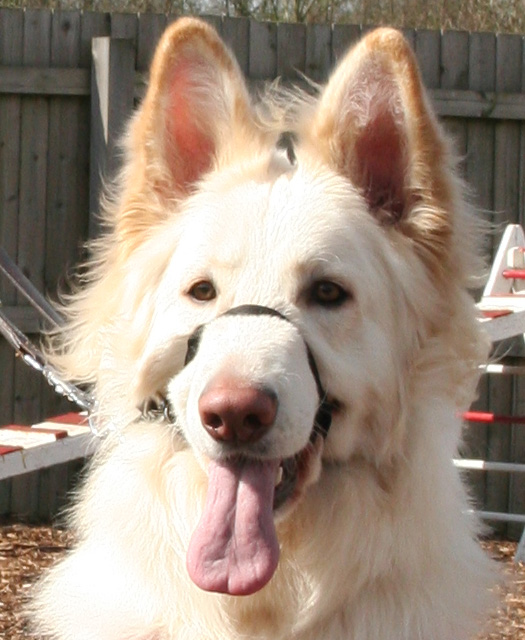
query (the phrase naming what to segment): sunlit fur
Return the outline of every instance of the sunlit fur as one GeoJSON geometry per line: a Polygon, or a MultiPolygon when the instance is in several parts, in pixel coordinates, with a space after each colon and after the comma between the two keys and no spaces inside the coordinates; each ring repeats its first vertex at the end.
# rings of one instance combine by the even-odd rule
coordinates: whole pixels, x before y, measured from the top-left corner
{"type": "Polygon", "coordinates": [[[187,18],[172,25],[163,36],[152,66],[149,92],[128,129],[124,168],[105,205],[106,234],[95,243],[86,281],[67,302],[66,332],[50,341],[52,362],[73,380],[91,384],[99,403],[99,422],[113,432],[102,443],[70,514],[78,544],[37,586],[31,609],[35,628],[61,640],[467,640],[487,615],[492,568],[476,543],[477,524],[453,461],[460,438],[459,411],[469,406],[487,350],[468,291],[480,273],[477,232],[446,142],[429,108],[411,52],[399,33],[384,28],[368,35],[341,62],[318,97],[292,96],[253,107],[235,62],[210,27],[187,18]],[[281,395],[279,423],[268,435],[268,446],[275,446],[285,426],[303,447],[313,413],[313,385],[299,345],[304,337],[313,351],[326,392],[340,403],[329,435],[297,501],[277,519],[281,561],[271,581],[255,595],[235,597],[202,592],[188,578],[185,559],[188,542],[200,515],[207,486],[206,456],[219,455],[205,440],[194,401],[218,370],[275,386],[281,395]],[[248,302],[280,309],[297,327],[277,330],[278,320],[263,317],[249,334],[246,323],[213,321],[223,311],[248,302]],[[137,405],[162,390],[177,407],[177,426],[138,421],[137,405]],[[315,279],[336,280],[349,294],[344,304],[333,308],[312,304],[307,292],[315,279]],[[187,337],[204,322],[211,336],[190,366],[183,368],[187,337]],[[213,279],[218,297],[208,302],[191,301],[187,290],[200,279],[213,279]],[[284,126],[295,133],[295,162],[291,162],[276,145],[284,126]],[[287,387],[289,368],[298,382],[287,387]]]}

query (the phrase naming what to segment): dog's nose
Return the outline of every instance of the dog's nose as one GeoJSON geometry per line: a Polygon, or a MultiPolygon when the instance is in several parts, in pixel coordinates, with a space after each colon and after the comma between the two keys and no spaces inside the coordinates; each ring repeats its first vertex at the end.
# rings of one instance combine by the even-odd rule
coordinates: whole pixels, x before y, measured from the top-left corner
{"type": "Polygon", "coordinates": [[[207,387],[199,398],[198,407],[201,421],[205,429],[215,440],[231,442],[251,443],[260,440],[268,431],[274,423],[277,415],[277,399],[275,394],[267,389],[249,386],[240,386],[233,381],[223,380],[207,387]]]}

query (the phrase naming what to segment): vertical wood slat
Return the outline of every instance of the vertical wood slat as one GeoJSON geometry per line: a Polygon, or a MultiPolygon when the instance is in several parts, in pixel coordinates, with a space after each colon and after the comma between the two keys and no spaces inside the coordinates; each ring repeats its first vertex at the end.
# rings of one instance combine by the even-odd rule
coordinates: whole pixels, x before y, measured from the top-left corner
{"type": "Polygon", "coordinates": [[[329,24],[313,24],[307,26],[306,37],[305,72],[307,77],[316,82],[325,82],[328,78],[329,71],[331,66],[332,36],[332,30],[329,24]]]}
{"type": "Polygon", "coordinates": [[[111,36],[111,18],[110,14],[106,13],[90,11],[83,11],[81,14],[81,28],[80,41],[79,64],[80,68],[90,68],[92,59],[92,38],[96,37],[111,36]]]}
{"type": "MultiPolygon", "coordinates": [[[[14,260],[16,260],[18,243],[18,224],[20,173],[20,138],[21,116],[21,97],[14,95],[0,97],[0,244],[14,260]]],[[[17,65],[22,62],[23,50],[23,13],[10,9],[0,9],[0,65],[17,65]]],[[[3,341],[0,345],[0,367],[3,373],[3,383],[0,387],[0,409],[6,413],[6,419],[12,420],[13,416],[12,400],[14,396],[13,380],[14,376],[14,353],[3,341]]],[[[13,305],[17,299],[14,289],[3,277],[0,281],[0,300],[5,305],[13,305]]]]}
{"type": "MultiPolygon", "coordinates": [[[[496,221],[498,221],[498,213],[502,214],[506,221],[518,222],[520,197],[519,166],[521,160],[520,127],[519,122],[498,122],[495,126],[494,208],[496,221]]],[[[522,88],[523,39],[519,37],[499,34],[497,38],[496,57],[496,92],[519,92],[522,88]]],[[[505,435],[499,436],[497,441],[491,442],[494,458],[500,456],[506,460],[518,460],[516,445],[524,443],[523,428],[514,424],[509,430],[502,430],[505,435]]],[[[504,505],[504,509],[513,512],[523,506],[523,494],[520,490],[520,479],[513,475],[509,477],[508,504],[504,505]]],[[[512,408],[514,413],[523,403],[522,397],[525,390],[525,386],[520,377],[514,377],[512,408]]],[[[512,523],[508,526],[508,535],[519,536],[522,528],[512,523]]],[[[524,342],[520,340],[520,348],[524,342]]]]}
{"type": "Polygon", "coordinates": [[[414,52],[416,51],[416,32],[414,29],[408,28],[402,28],[401,31],[405,39],[408,43],[414,52]]]}
{"type": "Polygon", "coordinates": [[[305,25],[301,24],[280,23],[277,27],[277,74],[285,80],[295,80],[300,78],[300,74],[305,72],[306,56],[306,30],[305,25]]]}
{"type": "MultiPolygon", "coordinates": [[[[45,218],[47,189],[47,154],[49,119],[49,98],[35,96],[24,98],[22,106],[22,147],[20,197],[18,263],[25,273],[41,291],[44,285],[44,265],[45,218]]],[[[48,67],[50,62],[51,13],[34,10],[26,10],[24,18],[24,64],[29,66],[48,67]]]]}
{"type": "Polygon", "coordinates": [[[222,37],[227,45],[234,54],[241,70],[244,75],[248,75],[250,63],[250,22],[248,18],[233,19],[225,17],[222,22],[222,37]]]}
{"type": "Polygon", "coordinates": [[[361,36],[361,28],[357,25],[334,25],[332,36],[332,65],[336,64],[346,52],[348,48],[357,42],[361,36]]]}
{"type": "MultiPolygon", "coordinates": [[[[21,98],[15,95],[7,95],[0,98],[0,201],[2,205],[0,211],[0,243],[11,256],[16,259],[18,236],[17,222],[19,205],[19,181],[21,98]]],[[[18,65],[22,63],[23,27],[23,13],[12,9],[0,9],[0,65],[18,65]]],[[[16,296],[13,287],[3,278],[0,282],[0,299],[6,305],[14,304],[16,296]]]]}
{"type": "MultiPolygon", "coordinates": [[[[85,215],[85,204],[77,200],[79,177],[78,137],[81,99],[73,97],[66,100],[59,97],[50,98],[48,157],[48,185],[46,215],[46,243],[45,278],[48,291],[51,292],[65,272],[78,260],[76,245],[77,240],[82,234],[85,215]]],[[[78,67],[80,60],[80,43],[81,21],[79,12],[71,11],[56,11],[52,17],[51,65],[58,67],[78,67]]]]}
{"type": "MultiPolygon", "coordinates": [[[[22,100],[20,178],[20,198],[17,263],[40,291],[44,288],[45,220],[47,193],[47,154],[49,119],[49,102],[47,98],[30,96],[22,100]]],[[[28,9],[24,14],[23,47],[23,63],[28,66],[47,67],[50,63],[51,13],[28,9]]],[[[17,359],[15,363],[15,402],[14,421],[24,420],[37,421],[41,413],[41,398],[43,383],[41,377],[17,359]]],[[[11,499],[11,510],[26,517],[36,512],[38,505],[38,474],[32,473],[12,480],[11,499]]]]}
{"type": "MultiPolygon", "coordinates": [[[[21,97],[12,95],[0,97],[0,245],[4,247],[15,260],[18,240],[19,181],[21,106],[21,97]]],[[[0,65],[16,65],[22,63],[23,49],[23,13],[12,9],[0,9],[0,65]]],[[[15,356],[12,349],[5,340],[0,340],[0,369],[2,373],[2,383],[0,387],[0,409],[2,421],[12,422],[14,414],[14,378],[15,356]]],[[[11,499],[12,481],[0,482],[0,516],[11,514],[11,499]]],[[[0,283],[0,300],[7,305],[15,304],[16,296],[14,290],[2,279],[0,283]]]]}
{"type": "MultiPolygon", "coordinates": [[[[520,125],[520,156],[519,179],[520,184],[519,201],[519,219],[521,224],[525,226],[525,122],[522,121],[520,125]]],[[[521,94],[525,93],[525,36],[522,40],[522,67],[521,94]]]]}
{"type": "Polygon", "coordinates": [[[441,67],[440,63],[441,51],[441,35],[438,31],[421,30],[415,33],[414,44],[414,49],[419,66],[422,79],[426,87],[430,89],[436,89],[440,87],[441,75],[441,67]]]}
{"type": "Polygon", "coordinates": [[[144,13],[139,16],[138,31],[137,54],[136,66],[139,71],[144,72],[148,71],[157,44],[159,39],[166,27],[167,23],[167,17],[163,14],[144,13]]]}
{"type": "MultiPolygon", "coordinates": [[[[490,212],[493,206],[494,123],[479,120],[467,122],[467,152],[465,160],[465,176],[468,184],[472,186],[477,215],[482,216],[490,222],[490,212]]],[[[471,34],[469,50],[469,89],[477,91],[493,91],[495,87],[495,37],[491,34],[471,34]]],[[[476,424],[466,431],[466,443],[469,457],[485,459],[488,451],[489,426],[481,424],[476,424]]],[[[479,391],[480,398],[473,408],[486,410],[490,385],[504,385],[507,398],[509,381],[492,379],[494,376],[483,376],[480,382],[479,391]]],[[[469,483],[472,488],[477,505],[483,506],[487,484],[487,474],[470,472],[469,483]]]]}
{"type": "Polygon", "coordinates": [[[90,204],[91,217],[90,224],[90,233],[92,237],[98,234],[98,222],[96,216],[99,211],[99,201],[104,182],[112,179],[118,170],[117,144],[124,131],[124,127],[133,111],[135,67],[135,49],[131,40],[102,37],[93,39],[93,53],[91,107],[91,147],[90,151],[91,165],[90,204]]]}
{"type": "MultiPolygon", "coordinates": [[[[516,169],[519,165],[519,142],[520,132],[518,122],[497,122],[495,136],[495,168],[494,199],[495,220],[496,224],[503,222],[517,222],[519,217],[518,211],[519,201],[519,175],[516,169]]],[[[496,92],[520,92],[521,86],[522,37],[499,34],[496,41],[496,92]]]]}
{"type": "Polygon", "coordinates": [[[274,78],[277,74],[277,25],[274,23],[262,23],[250,21],[250,31],[249,72],[249,77],[253,80],[266,80],[270,78],[274,78]]]}
{"type": "MultiPolygon", "coordinates": [[[[471,42],[468,32],[445,32],[441,34],[439,45],[435,40],[435,36],[427,32],[416,36],[416,55],[423,63],[422,71],[427,82],[431,83],[432,88],[466,90],[470,88],[470,48],[471,42]],[[439,55],[437,61],[429,59],[430,51],[424,51],[424,47],[431,47],[434,55],[439,55]]],[[[464,159],[458,168],[464,177],[468,167],[468,122],[458,118],[444,118],[443,123],[447,131],[452,138],[454,151],[458,157],[464,159]]],[[[482,427],[478,430],[478,424],[471,426],[466,435],[466,443],[470,450],[481,448],[480,454],[483,459],[486,453],[486,428],[482,427]]],[[[487,475],[470,474],[469,479],[473,487],[473,493],[478,507],[483,507],[485,502],[487,475]]],[[[481,384],[487,385],[487,380],[481,384]]]]}
{"type": "MultiPolygon", "coordinates": [[[[516,182],[513,177],[517,164],[512,168],[513,160],[518,161],[518,146],[515,137],[519,135],[514,123],[496,122],[494,126],[494,150],[493,187],[494,191],[493,214],[493,222],[497,225],[517,220],[517,205],[516,182]]],[[[496,40],[495,63],[495,91],[504,91],[519,90],[521,83],[521,55],[516,56],[516,43],[520,45],[521,54],[521,39],[498,35],[496,40]]],[[[515,401],[515,379],[509,376],[502,379],[492,375],[489,382],[488,402],[493,412],[512,413],[515,401]]],[[[508,474],[487,474],[486,503],[488,510],[506,511],[509,505],[511,478],[508,474]]],[[[509,460],[511,452],[512,428],[496,427],[489,428],[488,437],[488,460],[509,460]]],[[[508,526],[503,530],[510,531],[508,526]]]]}
{"type": "MultiPolygon", "coordinates": [[[[80,101],[79,108],[78,131],[77,139],[78,149],[78,174],[79,178],[78,185],[78,199],[87,218],[76,229],[83,228],[83,233],[75,242],[77,249],[80,243],[85,241],[89,234],[89,228],[91,219],[90,180],[91,173],[90,168],[91,115],[91,100],[80,101]]],[[[92,68],[92,38],[109,36],[111,32],[111,19],[108,13],[83,12],[81,25],[79,63],[82,68],[92,68]]]]}
{"type": "MultiPolygon", "coordinates": [[[[509,492],[509,503],[508,508],[510,513],[525,513],[525,483],[517,475],[511,477],[509,492]]],[[[525,463],[525,430],[523,425],[516,425],[512,427],[511,438],[511,454],[510,458],[512,462],[525,463]]],[[[516,376],[515,387],[514,411],[519,415],[524,415],[525,409],[525,381],[522,377],[516,376]]],[[[510,537],[518,539],[521,535],[522,529],[513,524],[509,524],[509,533],[510,537]]]]}
{"type": "MultiPolygon", "coordinates": [[[[20,176],[20,206],[18,216],[18,238],[17,263],[38,289],[42,291],[44,287],[45,233],[45,218],[47,194],[47,157],[49,114],[49,102],[47,98],[30,96],[22,100],[20,176]]],[[[50,62],[50,34],[51,24],[50,13],[33,10],[27,10],[24,14],[23,57],[24,64],[32,66],[47,67],[50,62]]],[[[41,408],[41,379],[21,363],[16,361],[15,370],[15,403],[14,420],[24,419],[38,420],[41,408]]]]}
{"type": "Polygon", "coordinates": [[[131,13],[110,13],[111,28],[110,35],[114,38],[132,40],[135,51],[137,49],[138,33],[138,15],[131,13]]]}
{"type": "MultiPolygon", "coordinates": [[[[72,97],[65,99],[53,96],[49,102],[48,185],[46,213],[45,278],[47,293],[52,294],[66,272],[78,262],[78,239],[86,234],[88,215],[85,197],[87,190],[82,185],[82,172],[80,130],[81,108],[84,98],[72,97]]],[[[51,67],[79,67],[81,50],[81,14],[76,11],[54,11],[51,23],[51,67]]],[[[63,464],[46,470],[38,474],[38,516],[56,512],[60,505],[60,497],[69,487],[69,464],[63,464]]],[[[76,409],[69,402],[55,393],[49,386],[44,384],[42,398],[42,416],[58,415],[76,409]]]]}
{"type": "MultiPolygon", "coordinates": [[[[494,164],[494,123],[480,119],[467,122],[468,150],[466,161],[466,178],[469,185],[473,187],[474,201],[477,207],[477,212],[488,222],[492,222],[490,213],[493,209],[494,203],[494,188],[493,184],[494,164]]],[[[495,64],[496,48],[496,39],[494,34],[471,34],[470,38],[469,65],[469,89],[481,92],[491,92],[496,90],[496,68],[495,64]]],[[[489,247],[491,257],[497,245],[495,238],[489,247]]]]}
{"type": "MultiPolygon", "coordinates": [[[[441,43],[441,73],[440,86],[444,89],[468,89],[468,60],[469,34],[465,32],[446,32],[442,34],[441,43]]],[[[449,118],[444,120],[447,129],[452,136],[455,143],[456,150],[463,158],[466,154],[467,142],[466,123],[460,120],[452,119],[449,118]]]]}

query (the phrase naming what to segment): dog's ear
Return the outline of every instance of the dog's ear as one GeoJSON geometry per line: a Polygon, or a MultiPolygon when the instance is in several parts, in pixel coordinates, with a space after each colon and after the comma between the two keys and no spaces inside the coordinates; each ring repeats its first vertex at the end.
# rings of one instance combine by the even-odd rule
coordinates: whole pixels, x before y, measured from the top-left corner
{"type": "Polygon", "coordinates": [[[396,224],[408,233],[421,233],[420,242],[432,245],[432,250],[450,233],[450,221],[446,212],[450,210],[451,190],[448,153],[431,110],[428,105],[413,53],[401,34],[395,30],[383,28],[373,31],[360,41],[340,63],[320,97],[311,132],[306,134],[328,162],[360,189],[372,212],[382,224],[396,224]]]}
{"type": "Polygon", "coordinates": [[[251,123],[249,100],[243,79],[234,58],[223,44],[214,30],[204,22],[184,17],[168,28],[159,42],[151,68],[149,88],[132,129],[129,162],[138,164],[138,168],[144,172],[147,185],[170,196],[179,196],[188,193],[192,187],[213,164],[224,141],[233,138],[235,128],[249,127],[251,123]]]}

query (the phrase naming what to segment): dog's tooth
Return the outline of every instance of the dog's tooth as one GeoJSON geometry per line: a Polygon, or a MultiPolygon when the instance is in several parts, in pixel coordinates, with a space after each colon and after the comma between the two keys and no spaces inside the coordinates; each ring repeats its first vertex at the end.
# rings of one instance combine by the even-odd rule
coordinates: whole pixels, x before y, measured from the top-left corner
{"type": "Polygon", "coordinates": [[[283,478],[284,473],[282,465],[280,465],[276,473],[275,484],[276,488],[279,485],[283,478]]]}

